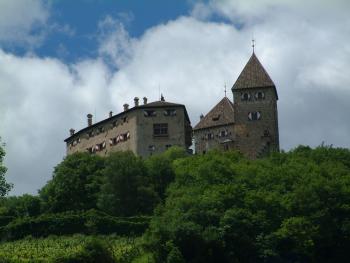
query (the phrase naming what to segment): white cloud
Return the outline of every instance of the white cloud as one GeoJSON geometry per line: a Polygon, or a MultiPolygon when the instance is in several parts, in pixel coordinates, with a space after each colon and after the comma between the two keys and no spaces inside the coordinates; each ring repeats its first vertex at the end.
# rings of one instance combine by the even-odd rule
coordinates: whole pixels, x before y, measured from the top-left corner
{"type": "Polygon", "coordinates": [[[271,7],[272,1],[266,1],[254,11],[247,1],[215,1],[194,7],[193,16],[179,18],[151,28],[138,39],[131,38],[120,20],[107,16],[100,24],[100,58],[85,60],[73,65],[67,65],[56,59],[44,59],[36,57],[17,57],[8,53],[0,52],[0,133],[7,144],[7,155],[6,162],[9,168],[9,180],[15,183],[15,193],[32,192],[41,187],[51,176],[52,167],[61,160],[65,152],[63,140],[68,134],[68,129],[72,127],[78,130],[86,125],[87,112],[97,113],[97,121],[105,118],[109,110],[120,111],[124,102],[131,104],[133,97],[147,96],[151,101],[158,98],[158,85],[167,100],[186,104],[193,126],[198,122],[199,114],[208,112],[224,95],[224,83],[231,87],[251,54],[250,39],[254,30],[257,41],[256,53],[276,84],[279,93],[280,141],[283,149],[289,149],[299,144],[319,145],[323,141],[337,146],[350,147],[350,124],[348,120],[350,90],[349,89],[350,78],[346,71],[350,66],[350,44],[348,40],[350,33],[350,19],[337,7],[346,4],[340,1],[324,19],[316,14],[318,10],[323,15],[323,5],[309,13],[298,5],[284,4],[271,7]],[[235,21],[229,14],[238,14],[243,24],[238,30],[233,24],[209,22],[211,11],[235,21]],[[117,71],[109,70],[110,59],[118,67],[117,71]],[[227,13],[217,11],[219,7],[227,13]]]}
{"type": "MultiPolygon", "coordinates": [[[[2,85],[0,92],[0,115],[1,121],[0,132],[6,145],[6,163],[8,167],[8,180],[15,183],[15,193],[28,192],[34,192],[38,189],[50,178],[53,167],[62,160],[65,152],[65,145],[63,141],[69,135],[68,131],[70,127],[82,128],[86,122],[86,113],[90,112],[94,113],[96,106],[100,110],[107,106],[108,94],[107,90],[109,71],[100,60],[86,61],[69,67],[56,59],[43,59],[35,57],[17,57],[0,51],[0,77],[2,85]]],[[[108,111],[106,107],[106,115],[108,111]]]]}
{"type": "Polygon", "coordinates": [[[0,43],[14,43],[12,42],[20,43],[24,45],[35,45],[42,40],[44,34],[40,28],[45,25],[49,16],[48,7],[44,4],[42,0],[2,0],[0,3],[0,43]],[[33,32],[37,30],[40,32],[33,32]]]}
{"type": "Polygon", "coordinates": [[[130,60],[134,50],[135,39],[131,38],[125,28],[123,21],[129,22],[132,18],[131,15],[125,14],[123,13],[119,15],[120,19],[116,19],[111,16],[107,16],[101,21],[100,21],[98,26],[99,30],[99,37],[98,35],[100,45],[98,51],[100,56],[101,56],[109,63],[119,68],[125,65],[130,60]]]}

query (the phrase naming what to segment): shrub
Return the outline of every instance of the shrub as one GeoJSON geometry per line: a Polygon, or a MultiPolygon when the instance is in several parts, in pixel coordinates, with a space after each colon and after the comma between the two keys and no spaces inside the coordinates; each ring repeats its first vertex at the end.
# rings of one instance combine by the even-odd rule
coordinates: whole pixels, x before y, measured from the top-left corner
{"type": "Polygon", "coordinates": [[[107,234],[114,233],[120,235],[138,235],[143,233],[148,226],[150,218],[148,217],[132,217],[131,219],[114,217],[95,210],[91,210],[86,212],[71,212],[56,214],[45,214],[38,217],[27,217],[16,219],[7,225],[0,228],[0,232],[2,239],[9,240],[14,240],[22,238],[29,235],[36,237],[45,237],[51,235],[68,235],[77,233],[86,234],[107,234]]]}
{"type": "Polygon", "coordinates": [[[8,224],[14,220],[16,218],[13,216],[0,216],[0,227],[6,226],[8,224]]]}
{"type": "Polygon", "coordinates": [[[56,263],[101,263],[114,263],[115,261],[111,252],[111,249],[106,242],[104,242],[100,239],[94,237],[87,241],[82,250],[72,255],[64,256],[57,257],[54,261],[56,263]]]}

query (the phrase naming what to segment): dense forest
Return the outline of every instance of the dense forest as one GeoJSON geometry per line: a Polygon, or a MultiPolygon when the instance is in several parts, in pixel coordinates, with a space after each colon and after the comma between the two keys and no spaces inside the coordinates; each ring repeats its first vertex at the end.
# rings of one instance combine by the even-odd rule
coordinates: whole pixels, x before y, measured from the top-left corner
{"type": "Polygon", "coordinates": [[[5,181],[6,169],[3,164],[4,146],[0,147],[0,262],[223,262],[346,262],[350,255],[350,150],[322,145],[314,149],[306,146],[300,146],[288,152],[273,153],[269,156],[256,160],[249,160],[237,152],[225,152],[213,151],[203,155],[188,155],[183,149],[174,147],[162,154],[143,159],[130,152],[116,152],[105,158],[85,153],[71,154],[55,167],[52,178],[36,195],[7,196],[12,186],[5,181]]]}

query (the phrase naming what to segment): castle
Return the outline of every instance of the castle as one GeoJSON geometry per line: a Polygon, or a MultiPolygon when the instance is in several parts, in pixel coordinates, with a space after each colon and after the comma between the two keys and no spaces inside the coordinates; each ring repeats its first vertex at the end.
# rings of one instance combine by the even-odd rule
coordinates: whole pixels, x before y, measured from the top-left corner
{"type": "Polygon", "coordinates": [[[190,122],[185,106],[181,104],[166,102],[163,96],[160,101],[148,103],[146,97],[143,98],[143,104],[139,105],[139,98],[134,97],[134,107],[130,108],[128,104],[124,104],[124,111],[118,114],[114,115],[111,111],[108,118],[95,124],[92,123],[92,114],[87,115],[88,126],[76,133],[72,128],[70,131],[70,137],[65,140],[67,147],[67,154],[71,154],[77,152],[88,152],[101,155],[108,155],[110,152],[131,150],[136,154],[144,157],[163,152],[170,147],[175,145],[188,149],[191,144],[192,130],[190,122]]]}
{"type": "Polygon", "coordinates": [[[270,152],[279,150],[279,141],[278,124],[277,103],[278,97],[275,85],[262,65],[256,56],[254,51],[232,88],[234,104],[225,96],[206,116],[201,116],[199,123],[195,125],[193,133],[195,142],[195,147],[196,153],[204,153],[211,149],[215,148],[225,150],[234,149],[238,150],[250,158],[256,158],[264,156],[270,152]]]}
{"type": "Polygon", "coordinates": [[[195,153],[203,154],[212,149],[218,149],[225,150],[234,149],[238,150],[248,157],[254,159],[265,155],[272,151],[279,151],[279,145],[277,103],[278,97],[275,85],[253,51],[253,53],[232,88],[234,103],[229,100],[226,96],[204,116],[202,115],[198,124],[192,129],[189,117],[185,106],[181,104],[166,102],[163,96],[159,101],[147,103],[147,98],[143,98],[143,105],[139,104],[139,98],[134,98],[134,107],[130,108],[128,104],[124,104],[124,111],[114,116],[111,111],[108,118],[93,125],[91,113],[87,115],[88,126],[75,133],[74,129],[70,129],[70,136],[65,140],[68,154],[79,152],[88,152],[106,156],[109,152],[131,150],[137,155],[145,157],[162,152],[172,146],[180,146],[189,151],[193,138],[195,153]]]}

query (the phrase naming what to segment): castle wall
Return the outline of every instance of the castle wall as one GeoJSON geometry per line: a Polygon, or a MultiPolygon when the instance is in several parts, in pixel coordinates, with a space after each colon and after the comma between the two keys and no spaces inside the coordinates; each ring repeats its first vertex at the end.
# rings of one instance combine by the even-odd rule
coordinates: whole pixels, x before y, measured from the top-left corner
{"type": "Polygon", "coordinates": [[[73,140],[67,143],[67,154],[71,154],[77,152],[88,152],[94,147],[96,148],[90,151],[96,154],[103,156],[110,152],[117,151],[121,151],[132,150],[136,155],[137,151],[137,142],[136,116],[134,112],[129,112],[122,115],[117,118],[111,118],[109,121],[97,126],[95,126],[81,134],[80,134],[73,138],[73,140]],[[127,139],[121,138],[123,135],[127,139]],[[103,131],[99,131],[102,127],[103,131]],[[116,138],[119,136],[119,139],[116,138]],[[102,145],[102,147],[98,147],[102,145]]]}
{"type": "Polygon", "coordinates": [[[229,125],[212,127],[203,129],[196,130],[194,131],[195,149],[195,154],[203,154],[209,151],[214,149],[223,150],[227,150],[234,149],[235,145],[235,137],[234,124],[229,125]]]}
{"type": "Polygon", "coordinates": [[[148,156],[159,153],[164,152],[168,148],[172,146],[178,146],[183,147],[187,149],[189,145],[186,145],[186,134],[185,129],[187,120],[186,119],[184,109],[181,107],[168,107],[164,108],[147,108],[147,110],[152,110],[155,112],[155,116],[145,117],[143,111],[137,112],[137,134],[138,132],[137,142],[138,154],[142,156],[148,156]],[[167,135],[154,135],[154,124],[167,124],[168,131],[167,135]],[[166,110],[172,110],[177,111],[175,115],[166,116],[166,110]]]}
{"type": "Polygon", "coordinates": [[[235,126],[235,130],[237,145],[237,149],[250,158],[256,158],[264,155],[269,152],[279,150],[279,144],[277,106],[277,99],[275,89],[273,86],[268,88],[253,88],[238,90],[233,90],[234,96],[235,126]],[[249,119],[253,116],[248,114],[259,111],[260,118],[256,120],[249,119]],[[263,91],[265,96],[264,99],[256,99],[255,94],[260,91],[263,91]],[[241,100],[243,93],[249,93],[250,100],[241,100]]]}

